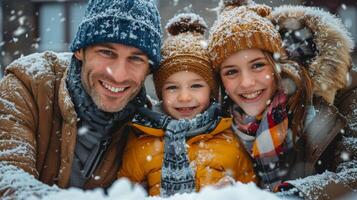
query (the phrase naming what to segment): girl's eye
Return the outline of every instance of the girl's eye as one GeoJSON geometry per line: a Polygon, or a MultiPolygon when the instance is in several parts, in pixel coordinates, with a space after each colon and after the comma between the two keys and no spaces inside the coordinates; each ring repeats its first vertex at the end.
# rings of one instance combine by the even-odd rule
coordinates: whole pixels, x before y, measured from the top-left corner
{"type": "Polygon", "coordinates": [[[235,74],[238,73],[238,70],[234,69],[228,69],[230,70],[223,71],[222,75],[223,73],[223,76],[230,76],[235,74]]]}
{"type": "Polygon", "coordinates": [[[265,63],[256,63],[252,65],[252,68],[255,69],[260,69],[266,65],[265,63]]]}
{"type": "Polygon", "coordinates": [[[193,84],[192,83],[191,88],[198,88],[205,87],[201,84],[193,84]]]}

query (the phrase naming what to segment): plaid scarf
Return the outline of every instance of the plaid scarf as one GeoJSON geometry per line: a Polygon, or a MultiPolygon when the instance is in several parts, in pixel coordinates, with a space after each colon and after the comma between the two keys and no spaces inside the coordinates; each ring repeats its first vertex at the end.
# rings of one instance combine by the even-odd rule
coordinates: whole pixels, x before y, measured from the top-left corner
{"type": "Polygon", "coordinates": [[[152,111],[146,108],[139,108],[139,113],[134,118],[133,122],[150,127],[165,129],[164,142],[164,154],[161,177],[161,189],[160,187],[161,196],[166,197],[179,193],[189,193],[195,191],[195,174],[194,170],[190,165],[190,161],[187,154],[186,139],[202,134],[208,133],[216,127],[221,118],[219,115],[219,104],[213,103],[206,111],[190,120],[186,119],[176,120],[164,114],[152,111]]]}
{"type": "Polygon", "coordinates": [[[231,109],[234,121],[233,128],[243,143],[246,149],[254,160],[256,168],[261,179],[261,186],[273,190],[285,174],[283,173],[287,166],[283,165],[284,156],[286,152],[293,148],[292,132],[288,127],[288,115],[286,109],[287,96],[282,91],[278,91],[271,102],[262,115],[253,117],[246,115],[238,105],[233,105],[231,109]]]}

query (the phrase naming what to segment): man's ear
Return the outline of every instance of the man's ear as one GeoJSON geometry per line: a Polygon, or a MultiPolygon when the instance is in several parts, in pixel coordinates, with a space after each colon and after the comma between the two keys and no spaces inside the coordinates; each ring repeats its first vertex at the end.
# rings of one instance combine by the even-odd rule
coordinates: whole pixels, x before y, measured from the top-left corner
{"type": "Polygon", "coordinates": [[[84,57],[84,49],[82,48],[76,51],[75,52],[74,54],[77,59],[83,61],[84,57]]]}

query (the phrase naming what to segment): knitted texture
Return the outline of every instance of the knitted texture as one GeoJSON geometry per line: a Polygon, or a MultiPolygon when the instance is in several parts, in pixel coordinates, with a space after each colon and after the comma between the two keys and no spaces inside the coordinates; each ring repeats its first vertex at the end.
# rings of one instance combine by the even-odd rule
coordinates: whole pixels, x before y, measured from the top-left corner
{"type": "Polygon", "coordinates": [[[71,51],[75,51],[88,46],[99,43],[119,43],[135,47],[141,50],[149,56],[152,72],[157,69],[160,59],[160,50],[162,33],[161,29],[159,13],[154,2],[151,0],[90,0],[83,19],[79,27],[76,35],[70,47],[71,51]]]}
{"type": "Polygon", "coordinates": [[[208,133],[215,128],[221,119],[219,116],[220,111],[219,108],[219,104],[212,103],[210,107],[203,113],[190,120],[186,119],[176,120],[164,114],[159,113],[143,107],[139,108],[132,122],[151,127],[165,129],[164,142],[164,155],[161,173],[161,183],[160,190],[161,196],[166,197],[179,193],[189,193],[196,190],[195,179],[195,170],[190,163],[187,150],[187,139],[203,134],[208,133]]]}
{"type": "Polygon", "coordinates": [[[286,105],[287,97],[283,91],[278,91],[272,101],[259,120],[256,116],[249,116],[241,112],[238,105],[234,104],[232,107],[233,118],[235,123],[232,127],[236,134],[239,136],[245,147],[255,162],[255,168],[258,172],[257,174],[260,179],[260,185],[266,189],[274,190],[284,177],[287,165],[284,162],[284,157],[293,147],[293,142],[292,133],[288,126],[288,113],[286,109],[286,105]]]}
{"type": "Polygon", "coordinates": [[[282,42],[279,33],[271,22],[267,17],[271,11],[271,7],[264,5],[256,4],[252,1],[234,1],[230,0],[230,1],[225,2],[225,6],[210,30],[209,45],[208,47],[211,59],[215,68],[219,67],[225,59],[237,52],[237,51],[245,49],[255,48],[267,51],[275,55],[275,58],[287,56],[282,46],[282,42]]]}
{"type": "Polygon", "coordinates": [[[183,13],[171,19],[166,26],[169,35],[167,39],[165,40],[161,51],[163,59],[160,65],[160,69],[154,74],[154,80],[156,92],[159,99],[162,99],[161,91],[165,80],[173,74],[182,71],[188,71],[193,72],[201,76],[208,84],[211,90],[211,96],[216,97],[218,90],[214,72],[209,57],[207,49],[207,42],[204,38],[204,33],[207,28],[207,25],[201,17],[192,13],[183,13]]]}

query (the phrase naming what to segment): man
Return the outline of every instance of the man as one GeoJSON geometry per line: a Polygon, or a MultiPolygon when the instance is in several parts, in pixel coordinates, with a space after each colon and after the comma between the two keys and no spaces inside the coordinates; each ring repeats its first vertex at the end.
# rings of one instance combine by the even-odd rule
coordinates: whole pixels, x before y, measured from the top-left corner
{"type": "Polygon", "coordinates": [[[146,0],[90,0],[83,20],[80,25],[71,47],[73,54],[58,54],[51,52],[36,54],[21,58],[7,67],[5,76],[0,83],[0,196],[10,196],[14,198],[25,198],[29,195],[43,196],[49,192],[58,190],[58,188],[48,186],[56,184],[61,188],[74,187],[84,188],[107,187],[114,181],[120,162],[121,152],[125,144],[125,123],[131,120],[136,107],[143,106],[146,102],[145,91],[142,87],[146,76],[157,68],[160,57],[161,34],[160,19],[158,11],[154,3],[146,0]],[[35,177],[26,176],[28,173],[35,177]]]}

